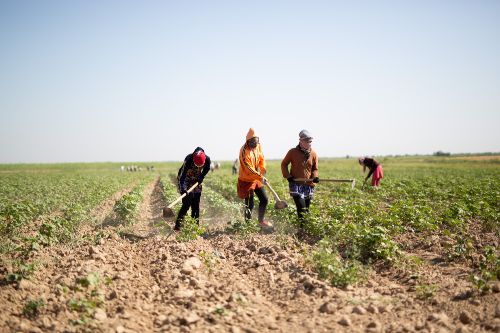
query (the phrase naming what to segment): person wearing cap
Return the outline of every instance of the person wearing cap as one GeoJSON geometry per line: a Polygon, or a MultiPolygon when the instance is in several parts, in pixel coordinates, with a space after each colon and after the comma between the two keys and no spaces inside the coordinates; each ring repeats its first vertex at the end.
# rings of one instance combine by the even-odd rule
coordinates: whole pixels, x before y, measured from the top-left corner
{"type": "Polygon", "coordinates": [[[299,142],[297,146],[289,150],[281,163],[281,169],[283,177],[287,179],[289,183],[289,188],[290,194],[296,205],[301,231],[304,227],[304,214],[308,212],[313,195],[315,184],[319,182],[318,173],[318,160],[317,153],[311,147],[313,138],[310,132],[306,130],[302,130],[299,134],[299,142]],[[305,179],[312,179],[309,181],[295,181],[300,178],[305,179]],[[291,166],[289,171],[289,164],[291,166]]]}
{"type": "Polygon", "coordinates": [[[254,129],[250,128],[246,136],[246,143],[241,147],[239,157],[239,172],[237,186],[237,192],[239,197],[245,201],[245,218],[247,221],[251,219],[252,211],[254,207],[254,192],[259,199],[258,218],[259,223],[262,228],[272,226],[270,223],[264,220],[265,211],[268,203],[268,199],[264,189],[267,180],[264,176],[266,172],[265,160],[259,140],[259,138],[256,134],[254,129]]]}
{"type": "Polygon", "coordinates": [[[380,180],[384,177],[383,172],[383,170],[381,164],[374,159],[369,157],[358,158],[359,165],[363,166],[363,174],[368,166],[369,172],[364,181],[363,186],[369,178],[371,176],[372,176],[372,180],[371,185],[377,187],[380,185],[380,180]]]}
{"type": "Polygon", "coordinates": [[[205,177],[210,170],[210,157],[206,155],[203,149],[198,146],[193,153],[187,155],[181,167],[178,172],[178,188],[181,195],[187,192],[188,189],[198,182],[198,185],[182,199],[182,206],[179,211],[175,224],[174,230],[180,230],[184,217],[189,209],[191,207],[191,217],[192,217],[199,221],[199,206],[201,198],[202,188],[202,183],[205,177]]]}

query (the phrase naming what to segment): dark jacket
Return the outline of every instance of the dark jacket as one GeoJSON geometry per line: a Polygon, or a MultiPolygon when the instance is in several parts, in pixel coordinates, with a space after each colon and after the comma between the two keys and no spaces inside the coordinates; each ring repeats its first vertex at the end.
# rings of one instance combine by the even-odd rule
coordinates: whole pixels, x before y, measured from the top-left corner
{"type": "MultiPolygon", "coordinates": [[[[204,166],[200,168],[195,165],[193,161],[193,155],[200,151],[205,151],[201,148],[197,147],[194,152],[186,156],[183,164],[179,170],[177,175],[179,192],[187,191],[192,185],[197,182],[201,183],[204,179],[204,178],[210,170],[211,160],[207,154],[204,166]]],[[[201,192],[202,188],[200,183],[192,192],[201,192]]]]}
{"type": "Polygon", "coordinates": [[[367,167],[369,168],[369,172],[366,178],[367,179],[373,174],[379,164],[375,159],[367,157],[365,157],[363,161],[363,164],[367,167]]]}

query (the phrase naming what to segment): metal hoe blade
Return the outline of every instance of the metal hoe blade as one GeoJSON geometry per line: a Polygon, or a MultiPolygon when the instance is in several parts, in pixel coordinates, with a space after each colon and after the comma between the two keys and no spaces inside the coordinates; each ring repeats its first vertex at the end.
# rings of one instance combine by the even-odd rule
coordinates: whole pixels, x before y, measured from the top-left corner
{"type": "Polygon", "coordinates": [[[288,206],[286,202],[285,201],[280,199],[278,195],[274,190],[269,183],[270,182],[266,182],[266,184],[272,193],[276,201],[275,206],[273,206],[277,209],[283,209],[287,207],[288,206]]]}
{"type": "Polygon", "coordinates": [[[168,207],[164,207],[166,208],[163,208],[163,216],[164,218],[173,217],[174,215],[174,213],[172,209],[168,207]]]}
{"type": "Polygon", "coordinates": [[[279,200],[281,201],[276,201],[275,206],[273,206],[277,209],[283,209],[288,207],[287,203],[285,201],[279,200]]]}

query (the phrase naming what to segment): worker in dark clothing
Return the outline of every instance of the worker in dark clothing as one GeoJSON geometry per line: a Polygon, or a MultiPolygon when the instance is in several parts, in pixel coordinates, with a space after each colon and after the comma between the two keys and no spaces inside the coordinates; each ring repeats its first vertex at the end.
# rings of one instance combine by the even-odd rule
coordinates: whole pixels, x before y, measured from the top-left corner
{"type": "Polygon", "coordinates": [[[198,185],[182,199],[182,206],[179,211],[175,225],[174,230],[180,230],[182,222],[189,208],[191,208],[191,217],[195,218],[199,222],[199,206],[201,198],[202,188],[202,183],[205,177],[210,170],[210,163],[211,165],[210,157],[206,155],[203,149],[199,147],[197,147],[192,154],[187,155],[182,166],[178,172],[178,188],[181,195],[187,192],[188,189],[198,182],[198,185]]]}
{"type": "Polygon", "coordinates": [[[383,170],[381,164],[374,159],[369,157],[364,157],[358,159],[359,164],[363,166],[363,173],[365,172],[367,167],[369,170],[369,172],[364,181],[363,187],[370,176],[372,176],[372,180],[371,185],[377,187],[380,185],[380,180],[384,177],[383,172],[383,170]]]}

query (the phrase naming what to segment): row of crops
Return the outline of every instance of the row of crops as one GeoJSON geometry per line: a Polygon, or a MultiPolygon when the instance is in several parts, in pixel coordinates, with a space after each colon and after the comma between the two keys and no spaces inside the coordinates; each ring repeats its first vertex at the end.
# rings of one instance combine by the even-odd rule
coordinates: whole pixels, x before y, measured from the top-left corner
{"type": "MultiPolygon", "coordinates": [[[[497,231],[500,218],[500,168],[495,165],[486,168],[470,167],[466,164],[461,168],[449,168],[444,164],[427,168],[415,163],[404,164],[399,161],[393,165],[389,159],[384,165],[387,174],[382,187],[378,190],[370,188],[362,191],[359,185],[353,190],[346,185],[323,183],[318,184],[310,216],[309,231],[320,236],[333,236],[330,232],[331,226],[340,223],[350,223],[372,225],[379,225],[388,229],[391,233],[432,231],[447,229],[453,232],[464,232],[472,220],[478,221],[485,230],[497,231]]],[[[363,176],[354,160],[333,160],[320,164],[320,178],[357,178],[357,183],[362,184],[363,176]]],[[[236,189],[236,176],[231,176],[228,169],[224,169],[220,172],[211,174],[207,178],[206,183],[229,200],[237,202],[236,189]]],[[[277,193],[289,201],[287,182],[283,179],[277,162],[269,162],[267,176],[277,193]]]]}
{"type": "MultiPolygon", "coordinates": [[[[392,167],[390,159],[384,166],[389,173],[380,189],[361,189],[359,185],[354,190],[345,185],[326,183],[318,184],[308,223],[309,232],[320,237],[334,236],[332,232],[337,233],[336,225],[353,223],[357,225],[379,226],[385,228],[393,235],[398,233],[446,230],[452,233],[462,234],[466,232],[471,221],[476,221],[487,231],[497,231],[500,218],[500,169],[495,167],[479,168],[475,165],[465,165],[459,169],[454,165],[449,169],[445,163],[439,169],[434,165],[426,168],[414,162],[405,164],[399,161],[392,167]]],[[[236,194],[236,176],[231,175],[228,166],[220,171],[210,174],[205,181],[209,188],[230,202],[240,202],[236,194]]],[[[357,178],[357,183],[362,184],[363,176],[354,161],[333,160],[323,163],[320,168],[321,178],[357,178]]],[[[287,182],[283,179],[277,162],[269,162],[267,177],[280,196],[288,200],[291,206],[285,215],[269,206],[270,214],[293,220],[294,212],[293,201],[289,199],[287,182]]]]}
{"type": "MultiPolygon", "coordinates": [[[[319,270],[338,284],[352,283],[357,277],[358,268],[377,260],[390,264],[406,259],[404,253],[411,250],[403,240],[409,237],[423,238],[435,235],[449,240],[443,254],[449,260],[470,260],[474,268],[484,271],[485,279],[496,279],[500,277],[500,256],[496,242],[500,235],[500,164],[493,162],[482,163],[473,161],[427,160],[408,159],[382,159],[386,177],[379,189],[369,188],[362,190],[360,185],[353,189],[344,184],[318,183],[306,226],[307,233],[318,241],[317,251],[311,255],[319,270]],[[489,235],[478,242],[482,235],[489,235]]],[[[289,209],[277,210],[270,204],[267,213],[279,225],[294,226],[297,221],[293,201],[289,198],[287,182],[282,178],[279,161],[268,162],[268,178],[280,197],[288,201],[289,209]]],[[[320,178],[355,178],[358,185],[363,183],[363,175],[355,159],[320,161],[320,178]]],[[[229,165],[206,177],[206,184],[231,202],[241,202],[236,195],[236,176],[231,175],[229,165]]],[[[484,278],[480,277],[479,285],[484,285],[484,278]]]]}
{"type": "MultiPolygon", "coordinates": [[[[500,276],[500,258],[498,250],[500,211],[500,169],[498,163],[431,159],[389,158],[382,161],[386,176],[380,189],[369,188],[362,190],[359,184],[354,190],[346,184],[318,183],[311,210],[307,217],[306,232],[316,242],[315,250],[307,255],[322,275],[339,286],[355,282],[365,266],[374,261],[380,261],[390,264],[404,260],[404,253],[412,250],[404,240],[413,237],[427,238],[431,235],[448,238],[445,256],[450,260],[470,260],[478,273],[478,284],[486,285],[487,281],[500,276]],[[477,241],[478,233],[484,239],[477,241]]],[[[151,172],[120,172],[117,164],[65,164],[61,165],[44,165],[0,166],[0,253],[19,253],[28,254],[39,247],[70,240],[77,227],[89,217],[89,212],[117,191],[126,189],[127,193],[115,203],[113,210],[122,222],[132,224],[136,217],[145,186],[159,175],[151,172]]],[[[212,217],[207,219],[227,222],[228,231],[246,234],[259,231],[254,223],[245,223],[242,214],[242,201],[236,195],[237,176],[232,174],[228,162],[221,169],[211,173],[205,178],[203,202],[212,217]]],[[[292,233],[297,223],[295,208],[288,194],[287,181],[282,178],[279,161],[269,161],[267,176],[279,196],[289,202],[289,208],[282,210],[274,209],[272,196],[266,215],[276,224],[276,232],[292,233]]],[[[320,178],[355,178],[360,185],[364,178],[355,159],[320,160],[320,178]]],[[[174,184],[176,171],[180,163],[157,164],[165,202],[171,202],[179,196],[174,184]]],[[[187,218],[186,227],[179,240],[189,240],[204,232],[203,226],[199,227],[187,218]]],[[[167,222],[158,228],[170,231],[171,227],[167,222]]]]}
{"type": "Polygon", "coordinates": [[[80,223],[89,217],[89,212],[119,190],[138,184],[143,185],[148,179],[152,179],[153,175],[146,173],[121,173],[116,165],[109,164],[94,165],[76,164],[69,165],[40,165],[29,168],[25,165],[13,170],[11,165],[0,169],[0,239],[0,254],[13,253],[26,255],[42,246],[48,245],[58,242],[70,240],[80,223]]]}

